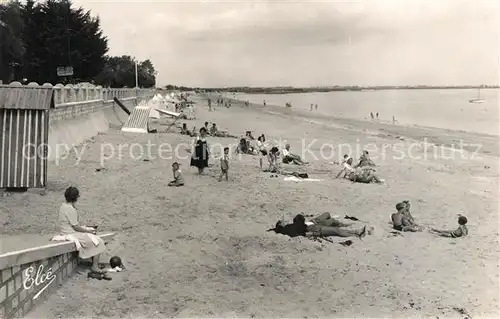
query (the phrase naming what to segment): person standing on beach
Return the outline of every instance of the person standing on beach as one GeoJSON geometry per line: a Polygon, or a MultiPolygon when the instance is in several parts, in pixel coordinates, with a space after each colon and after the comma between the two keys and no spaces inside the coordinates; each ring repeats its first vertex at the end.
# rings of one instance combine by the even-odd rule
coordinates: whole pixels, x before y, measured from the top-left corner
{"type": "Polygon", "coordinates": [[[212,111],[211,99],[209,97],[208,99],[208,103],[209,111],[212,111]]]}
{"type": "Polygon", "coordinates": [[[268,153],[267,148],[265,144],[265,137],[263,133],[262,135],[258,137],[257,143],[257,147],[260,155],[259,161],[260,169],[263,170],[263,157],[267,157],[268,153]]]}
{"type": "Polygon", "coordinates": [[[225,177],[225,180],[228,181],[229,160],[229,147],[225,147],[224,150],[224,154],[222,158],[220,159],[221,169],[221,173],[218,181],[221,182],[223,177],[225,177]]]}
{"type": "Polygon", "coordinates": [[[209,157],[210,153],[208,143],[206,139],[207,131],[203,126],[200,130],[200,137],[196,141],[192,154],[190,166],[195,166],[198,168],[198,172],[201,176],[204,172],[204,168],[208,167],[209,157]]]}
{"type": "Polygon", "coordinates": [[[266,107],[266,101],[264,99],[263,104],[263,106],[266,107]]]}
{"type": "Polygon", "coordinates": [[[319,109],[318,108],[318,104],[315,104],[315,110],[319,109]]]}

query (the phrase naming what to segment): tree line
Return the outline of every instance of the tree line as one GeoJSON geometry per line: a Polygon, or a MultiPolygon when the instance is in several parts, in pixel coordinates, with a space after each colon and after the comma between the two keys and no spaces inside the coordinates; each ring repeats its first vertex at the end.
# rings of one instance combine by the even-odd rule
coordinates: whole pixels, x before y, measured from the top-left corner
{"type": "Polygon", "coordinates": [[[72,2],[68,0],[54,0],[40,1],[28,0],[23,3],[17,0],[0,4],[0,78],[5,84],[13,81],[45,83],[72,83],[87,82],[108,87],[135,87],[135,65],[137,61],[138,72],[138,83],[140,87],[153,87],[156,82],[156,73],[153,64],[150,60],[138,61],[128,55],[120,56],[108,56],[108,40],[102,31],[99,16],[94,16],[83,8],[74,8],[72,2]],[[59,76],[57,70],[61,67],[72,67],[74,75],[64,76],[59,76]]]}

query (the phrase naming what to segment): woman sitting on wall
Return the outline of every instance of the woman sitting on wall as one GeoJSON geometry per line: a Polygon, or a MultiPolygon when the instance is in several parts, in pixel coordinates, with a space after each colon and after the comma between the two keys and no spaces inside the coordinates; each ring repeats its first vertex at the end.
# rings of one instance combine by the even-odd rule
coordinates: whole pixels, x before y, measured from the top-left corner
{"type": "Polygon", "coordinates": [[[92,258],[92,267],[89,276],[90,278],[111,280],[111,278],[103,271],[99,269],[99,260],[100,256],[106,249],[105,243],[100,237],[96,236],[96,230],[95,228],[83,226],[79,224],[79,217],[78,212],[75,207],[75,205],[79,197],[79,190],[75,187],[68,187],[64,194],[66,202],[62,204],[59,210],[59,226],[61,235],[71,236],[77,239],[79,243],[79,257],[82,259],[92,258]]]}

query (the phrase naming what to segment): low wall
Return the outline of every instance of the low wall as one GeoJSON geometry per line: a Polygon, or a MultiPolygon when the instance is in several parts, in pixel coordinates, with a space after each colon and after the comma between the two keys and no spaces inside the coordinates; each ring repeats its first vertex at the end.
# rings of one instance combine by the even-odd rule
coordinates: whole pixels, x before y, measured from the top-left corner
{"type": "Polygon", "coordinates": [[[0,318],[20,318],[26,315],[36,304],[60,285],[64,283],[69,276],[73,273],[78,264],[78,252],[70,252],[19,266],[10,267],[2,270],[0,278],[0,318]]]}
{"type": "MultiPolygon", "coordinates": [[[[34,82],[24,86],[18,82],[13,82],[8,85],[2,85],[4,96],[0,96],[0,102],[23,104],[18,108],[33,108],[38,102],[39,96],[20,96],[19,87],[41,87],[53,89],[53,102],[49,111],[49,120],[48,149],[47,160],[52,161],[64,155],[69,150],[101,132],[106,132],[110,126],[121,127],[129,116],[112,100],[117,97],[128,109],[134,108],[139,102],[153,98],[156,89],[114,88],[104,88],[87,83],[82,83],[74,85],[51,84],[47,83],[40,85],[34,82]]],[[[39,149],[37,154],[42,154],[39,149]]]]}
{"type": "MultiPolygon", "coordinates": [[[[77,102],[58,105],[50,111],[49,134],[49,145],[48,158],[50,162],[62,156],[72,147],[78,145],[96,135],[107,131],[111,127],[121,127],[129,116],[113,101],[94,100],[94,101],[77,102]]],[[[139,98],[125,98],[120,100],[129,110],[133,109],[142,99],[150,99],[152,95],[139,98]]]]}
{"type": "MultiPolygon", "coordinates": [[[[68,279],[72,275],[79,263],[78,253],[73,242],[49,242],[47,238],[40,237],[35,242],[38,246],[0,254],[0,318],[6,319],[23,317],[32,309],[68,279]],[[48,245],[39,245],[45,241],[48,245]]],[[[114,236],[113,232],[108,234],[100,235],[105,242],[109,242],[114,236]]],[[[13,244],[18,246],[18,241],[23,241],[22,235],[18,238],[14,238],[10,241],[18,240],[13,244]]],[[[28,237],[27,241],[35,239],[28,237]]]]}

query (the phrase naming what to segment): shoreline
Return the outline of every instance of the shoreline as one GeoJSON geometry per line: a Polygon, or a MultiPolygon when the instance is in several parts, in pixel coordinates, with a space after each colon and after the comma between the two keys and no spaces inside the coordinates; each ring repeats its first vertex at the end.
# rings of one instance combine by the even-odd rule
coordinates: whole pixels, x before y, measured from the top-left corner
{"type": "Polygon", "coordinates": [[[286,108],[281,106],[271,105],[264,106],[263,104],[255,103],[250,103],[248,107],[244,106],[245,101],[230,98],[231,101],[241,104],[240,107],[246,108],[250,107],[265,113],[286,116],[290,118],[305,121],[312,119],[327,121],[327,123],[317,123],[315,124],[328,126],[333,124],[336,128],[347,130],[355,130],[364,134],[377,134],[381,137],[394,138],[403,138],[417,142],[423,139],[437,146],[442,146],[451,148],[455,148],[462,140],[464,150],[470,152],[478,152],[485,155],[500,157],[500,136],[493,135],[477,132],[461,131],[444,128],[431,127],[415,125],[404,125],[348,118],[342,118],[325,115],[311,114],[314,113],[301,110],[293,110],[293,108],[286,108]],[[481,147],[478,151],[478,143],[481,147]]]}

